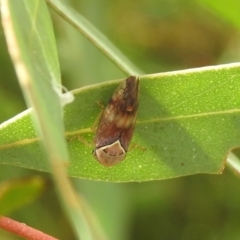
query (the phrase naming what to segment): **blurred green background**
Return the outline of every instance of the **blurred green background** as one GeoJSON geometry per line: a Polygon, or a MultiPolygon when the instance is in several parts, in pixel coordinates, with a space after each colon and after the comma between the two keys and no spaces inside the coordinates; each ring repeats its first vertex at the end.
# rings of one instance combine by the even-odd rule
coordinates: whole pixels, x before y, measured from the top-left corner
{"type": "MultiPolygon", "coordinates": [[[[185,0],[124,0],[118,1],[104,0],[100,1],[86,0],[65,0],[64,2],[83,15],[101,31],[125,54],[141,69],[146,73],[154,73],[234,62],[239,61],[240,45],[240,4],[239,0],[218,1],[210,0],[189,1],[185,0]]],[[[169,180],[140,183],[116,183],[96,182],[87,180],[73,179],[74,186],[87,200],[110,239],[119,240],[172,239],[189,240],[236,239],[240,239],[240,197],[239,178],[227,169],[220,175],[198,175],[169,180]]],[[[127,77],[108,60],[105,56],[55,13],[51,11],[59,54],[63,83],[69,90],[99,82],[127,77]]],[[[49,174],[8,166],[0,165],[0,181],[34,175],[41,175],[46,181],[45,190],[36,201],[16,211],[11,213],[10,217],[57,237],[66,240],[75,239],[72,230],[61,210],[49,174]]],[[[1,123],[21,112],[26,108],[7,49],[2,26],[0,26],[0,117],[1,123]]],[[[20,239],[0,230],[0,239],[20,239]]]]}

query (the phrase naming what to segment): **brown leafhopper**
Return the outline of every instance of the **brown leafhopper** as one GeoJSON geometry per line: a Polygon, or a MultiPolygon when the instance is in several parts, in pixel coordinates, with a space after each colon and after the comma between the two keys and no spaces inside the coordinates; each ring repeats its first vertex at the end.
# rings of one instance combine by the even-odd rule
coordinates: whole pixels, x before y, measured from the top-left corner
{"type": "Polygon", "coordinates": [[[121,83],[115,91],[112,96],[108,104],[104,110],[99,123],[96,134],[95,141],[95,148],[93,152],[94,157],[104,166],[112,166],[120,162],[125,158],[133,133],[136,120],[136,115],[138,107],[139,83],[139,79],[134,76],[130,76],[121,83]]]}

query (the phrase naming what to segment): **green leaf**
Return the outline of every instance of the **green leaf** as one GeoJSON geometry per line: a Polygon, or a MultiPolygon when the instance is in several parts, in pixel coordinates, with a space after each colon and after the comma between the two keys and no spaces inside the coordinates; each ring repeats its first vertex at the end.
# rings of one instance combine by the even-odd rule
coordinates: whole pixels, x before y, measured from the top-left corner
{"type": "MultiPolygon", "coordinates": [[[[122,163],[112,167],[105,167],[101,165],[93,158],[91,153],[94,148],[93,140],[94,136],[93,130],[101,109],[96,102],[100,102],[106,105],[119,81],[113,81],[74,90],[75,101],[65,107],[65,126],[70,156],[69,175],[82,178],[112,181],[142,181],[164,179],[199,173],[221,173],[229,150],[240,146],[240,99],[238,95],[240,87],[240,64],[230,64],[213,67],[195,69],[150,75],[140,77],[140,103],[135,132],[127,157],[122,163]]],[[[27,111],[2,125],[0,132],[0,162],[43,171],[49,171],[46,160],[39,147],[38,139],[34,136],[30,115],[27,111]]]]}
{"type": "Polygon", "coordinates": [[[140,74],[143,72],[135,66],[129,60],[118,48],[113,45],[111,41],[108,40],[106,36],[105,36],[97,29],[86,19],[77,12],[61,3],[61,1],[57,0],[47,0],[47,3],[60,15],[74,27],[81,33],[90,41],[105,55],[117,66],[124,72],[128,75],[135,75],[140,74]]]}
{"type": "MultiPolygon", "coordinates": [[[[2,1],[2,20],[8,46],[8,49],[14,65],[27,105],[32,106],[33,112],[34,126],[43,141],[49,163],[45,162],[53,173],[53,177],[58,188],[58,192],[62,200],[62,204],[76,231],[76,234],[87,239],[92,239],[89,224],[86,219],[82,210],[74,197],[76,197],[68,180],[65,166],[69,159],[66,141],[64,137],[63,110],[62,106],[71,100],[71,97],[63,97],[60,83],[60,74],[53,31],[49,14],[45,1],[30,1],[24,0],[16,2],[12,0],[6,1],[2,1]]],[[[40,151],[42,156],[42,150],[38,145],[38,151],[40,151]]],[[[37,150],[34,147],[31,151],[37,150]]],[[[16,156],[18,160],[20,156],[16,156]]]]}
{"type": "Polygon", "coordinates": [[[62,118],[62,109],[60,96],[61,90],[58,85],[60,82],[60,72],[53,30],[48,10],[45,2],[39,1],[24,1],[7,1],[3,2],[3,24],[10,55],[12,58],[25,99],[28,106],[33,106],[35,113],[34,117],[35,123],[35,127],[38,131],[39,135],[44,138],[45,147],[48,151],[49,155],[59,155],[59,159],[68,160],[68,154],[65,142],[63,138],[64,128],[62,118]]]}

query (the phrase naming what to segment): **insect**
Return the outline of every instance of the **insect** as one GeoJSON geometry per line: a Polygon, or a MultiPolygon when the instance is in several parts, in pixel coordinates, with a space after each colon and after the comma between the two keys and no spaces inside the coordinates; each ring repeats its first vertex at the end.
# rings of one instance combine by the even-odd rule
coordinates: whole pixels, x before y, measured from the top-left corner
{"type": "Polygon", "coordinates": [[[130,76],[121,83],[115,91],[112,96],[108,104],[104,110],[99,123],[96,134],[95,141],[95,148],[93,152],[94,157],[104,166],[112,166],[120,162],[125,158],[133,133],[136,120],[136,115],[138,107],[139,83],[139,79],[134,76],[130,76]]]}

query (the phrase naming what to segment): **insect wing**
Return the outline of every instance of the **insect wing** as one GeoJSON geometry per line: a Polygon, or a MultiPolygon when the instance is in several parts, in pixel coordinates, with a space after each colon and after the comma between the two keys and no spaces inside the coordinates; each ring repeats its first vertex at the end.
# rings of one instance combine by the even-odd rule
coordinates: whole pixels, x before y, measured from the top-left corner
{"type": "Polygon", "coordinates": [[[96,147],[93,153],[100,163],[104,165],[110,166],[115,164],[121,161],[125,156],[133,134],[138,106],[139,79],[133,76],[131,76],[122,82],[115,91],[113,95],[105,109],[100,120],[97,131],[95,141],[96,147]]]}

